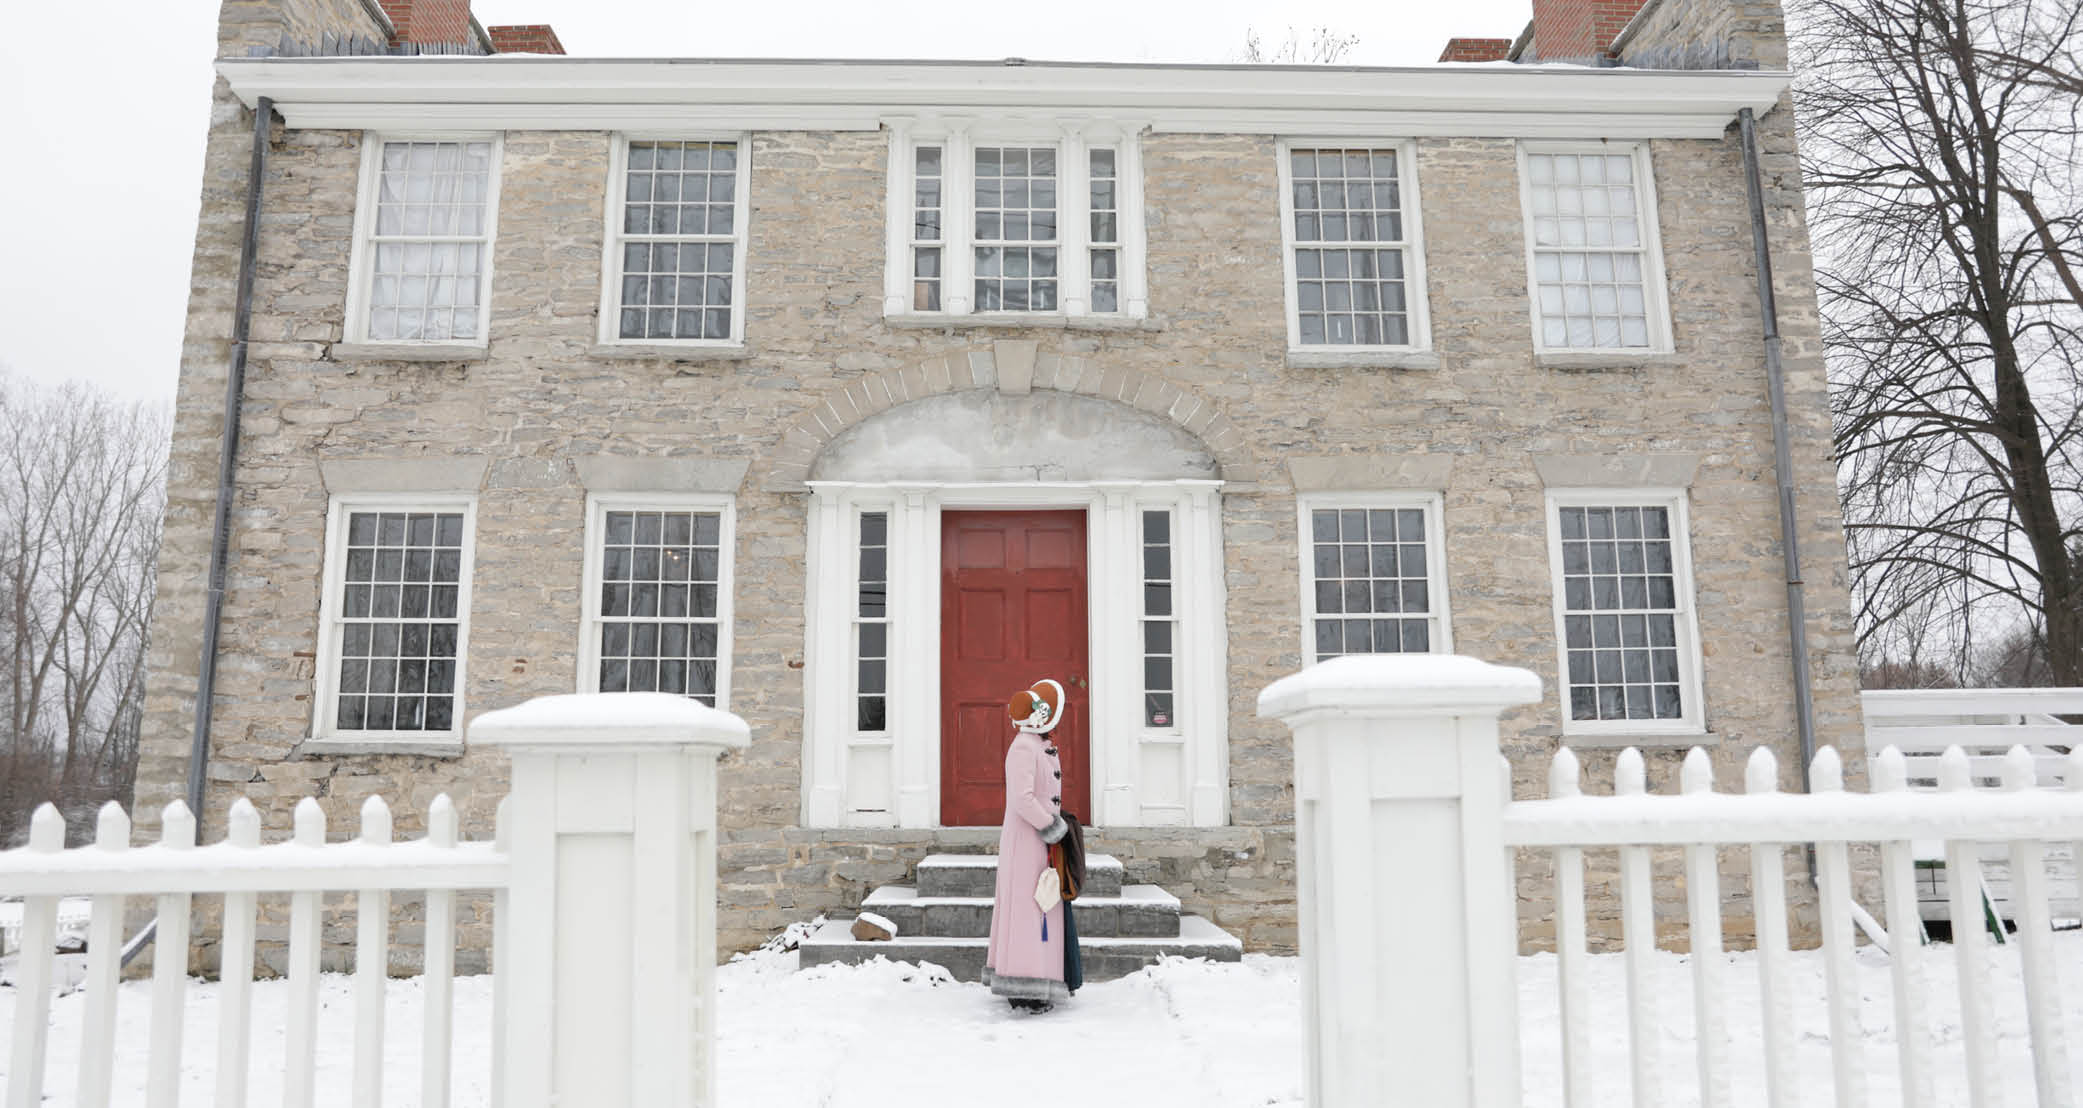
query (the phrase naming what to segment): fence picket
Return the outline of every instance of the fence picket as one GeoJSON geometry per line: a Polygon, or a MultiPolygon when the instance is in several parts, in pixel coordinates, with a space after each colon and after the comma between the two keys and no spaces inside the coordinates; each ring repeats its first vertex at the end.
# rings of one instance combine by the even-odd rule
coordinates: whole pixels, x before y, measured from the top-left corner
{"type": "MultiPolygon", "coordinates": [[[[1750,845],[1756,940],[1760,969],[1760,1006],[1766,1066],[1766,1082],[1770,1108],[1797,1108],[1800,1086],[1795,1057],[1793,995],[1790,979],[1783,845],[1776,843],[1755,843],[1750,845]]],[[[1778,764],[1769,748],[1757,747],[1746,762],[1746,792],[1753,797],[1778,793],[1778,764]]]]}
{"type": "MultiPolygon", "coordinates": [[[[223,935],[220,962],[218,1064],[216,1094],[217,1108],[243,1108],[247,1101],[247,1085],[250,1068],[250,1036],[253,968],[258,893],[234,892],[225,894],[223,935]]],[[[228,816],[228,843],[244,851],[260,847],[260,817],[250,800],[240,796],[231,806],[228,816]]]]}
{"type": "MultiPolygon", "coordinates": [[[[493,1000],[490,1090],[492,1104],[505,1105],[504,1093],[506,1041],[506,1017],[509,1001],[506,988],[507,964],[512,948],[509,944],[510,886],[503,884],[494,891],[493,947],[491,957],[493,972],[493,1000]]],[[[513,841],[510,797],[503,797],[495,809],[495,847],[502,856],[511,857],[513,841]]]]}
{"type": "MultiPolygon", "coordinates": [[[[456,897],[454,890],[429,890],[426,895],[422,977],[426,1007],[423,1028],[422,1089],[421,1108],[445,1108],[450,1100],[454,958],[454,932],[456,897]]],[[[431,803],[427,816],[427,842],[435,846],[452,849],[458,841],[458,815],[448,794],[440,794],[431,803]]]]}
{"type": "MultiPolygon", "coordinates": [[[[2017,934],[2021,950],[2038,1101],[2039,1105],[2069,1105],[2075,1103],[2063,1025],[2059,972],[2053,955],[2049,881],[2043,842],[2020,840],[2010,845],[2011,904],[2017,917],[2017,934]]],[[[2006,759],[2003,787],[2010,792],[2022,792],[2035,786],[2037,774],[2033,756],[2022,746],[2014,746],[2006,759]]]]}
{"type": "MultiPolygon", "coordinates": [[[[161,894],[157,899],[157,920],[153,952],[152,1013],[148,1059],[147,1108],[173,1108],[178,1102],[191,926],[191,896],[186,892],[161,894]]],[[[196,834],[195,815],[178,798],[163,809],[160,848],[177,851],[194,849],[196,834]]]]}
{"type": "MultiPolygon", "coordinates": [[[[316,1094],[316,1029],[318,1005],[322,892],[311,891],[292,893],[288,951],[289,1000],[288,1005],[283,1101],[292,1108],[312,1108],[316,1094]]],[[[293,817],[293,843],[316,850],[325,846],[326,818],[315,799],[307,797],[298,802],[293,817]]]]}
{"type": "MultiPolygon", "coordinates": [[[[1816,845],[1818,893],[1836,1103],[1842,1108],[1855,1108],[1867,1102],[1859,1012],[1860,997],[1854,961],[1856,938],[1854,934],[1848,844],[1840,840],[1816,845]]],[[[1843,794],[1841,759],[1833,747],[1824,746],[1811,762],[1811,791],[1820,794],[1843,794]]]]}
{"type": "MultiPolygon", "coordinates": [[[[1715,846],[1694,844],[1685,848],[1685,859],[1691,957],[1694,981],[1696,1047],[1702,1108],[1725,1108],[1730,1102],[1724,991],[1721,984],[1722,950],[1721,904],[1718,869],[1718,851],[1715,846]]],[[[1696,796],[1712,794],[1712,765],[1706,750],[1696,746],[1686,755],[1681,770],[1681,794],[1696,796]]]]}
{"type": "MultiPolygon", "coordinates": [[[[1929,1058],[1932,1048],[1923,992],[1924,935],[1915,880],[1913,846],[1908,840],[1895,840],[1881,843],[1883,891],[1888,937],[1902,1103],[1905,1108],[1936,1108],[1929,1058]]],[[[1873,792],[1898,793],[1908,790],[1908,760],[1898,747],[1885,748],[1874,761],[1873,792]]]]}
{"type": "MultiPolygon", "coordinates": [[[[1986,959],[1985,921],[1977,844],[1970,840],[1949,840],[1945,847],[1950,921],[1958,968],[1962,1031],[1966,1049],[1969,1095],[1972,1108],[1990,1108],[2000,1102],[2001,1074],[1997,1066],[1994,1036],[1996,1032],[1986,959]]],[[[1951,747],[1940,757],[1940,791],[1957,794],[1971,788],[1969,759],[1959,747],[1951,747]]]]}
{"type": "MultiPolygon", "coordinates": [[[[384,1007],[388,973],[388,936],[390,917],[390,896],[384,889],[361,889],[356,893],[357,939],[355,968],[356,1016],[354,1072],[350,1097],[356,1108],[378,1108],[382,1104],[384,1007]]],[[[365,845],[387,847],[392,841],[392,820],[390,810],[380,796],[370,795],[362,806],[359,840],[365,845]]]]}
{"type": "MultiPolygon", "coordinates": [[[[1570,1108],[1590,1108],[1597,1103],[1592,1084],[1593,1058],[1590,1040],[1591,1019],[1586,932],[1583,849],[1562,846],[1554,851],[1559,996],[1563,1055],[1565,1103],[1570,1108]]],[[[1561,747],[1553,757],[1549,775],[1549,797],[1553,798],[1581,796],[1579,761],[1569,748],[1561,747]]]]}
{"type": "MultiPolygon", "coordinates": [[[[1656,1039],[1661,1030],[1658,997],[1654,984],[1654,958],[1656,947],[1651,856],[1648,847],[1626,846],[1618,848],[1622,885],[1622,920],[1630,1019],[1633,1104],[1638,1108],[1661,1108],[1658,1086],[1656,1039]]],[[[1640,751],[1631,747],[1622,751],[1616,761],[1615,796],[1642,796],[1646,791],[1646,770],[1640,751]]]]}
{"type": "MultiPolygon", "coordinates": [[[[52,992],[59,897],[25,897],[16,974],[13,1047],[9,1071],[8,1108],[32,1108],[42,1101],[44,1066],[52,992]]],[[[64,819],[55,806],[47,802],[37,807],[32,817],[28,850],[52,854],[64,849],[65,829],[64,819]]]]}
{"type": "MultiPolygon", "coordinates": [[[[104,1108],[111,1101],[117,988],[121,959],[123,911],[126,898],[118,894],[106,894],[93,898],[88,940],[88,976],[76,1101],[87,1108],[104,1108]]],[[[94,847],[101,851],[119,852],[128,849],[132,824],[120,804],[110,800],[99,809],[94,847]]]]}

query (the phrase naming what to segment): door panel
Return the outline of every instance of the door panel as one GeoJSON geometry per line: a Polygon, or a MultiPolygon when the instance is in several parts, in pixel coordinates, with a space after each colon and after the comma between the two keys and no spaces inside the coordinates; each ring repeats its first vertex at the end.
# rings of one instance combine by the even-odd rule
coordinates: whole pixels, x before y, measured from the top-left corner
{"type": "Polygon", "coordinates": [[[1004,711],[1012,694],[1048,677],[1066,687],[1066,716],[1049,737],[1057,744],[1064,772],[1062,795],[1065,809],[1085,817],[1089,806],[1087,679],[1086,518],[1084,511],[946,511],[942,512],[942,824],[949,826],[997,825],[1004,814],[1003,760],[1014,731],[1004,711]]]}

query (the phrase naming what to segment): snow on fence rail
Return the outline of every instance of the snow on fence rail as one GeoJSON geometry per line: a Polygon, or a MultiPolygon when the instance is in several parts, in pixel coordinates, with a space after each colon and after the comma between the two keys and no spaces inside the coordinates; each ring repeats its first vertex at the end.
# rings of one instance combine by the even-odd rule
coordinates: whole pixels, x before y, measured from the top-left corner
{"type": "Polygon", "coordinates": [[[258,893],[289,892],[288,980],[290,993],[284,1089],[288,1105],[309,1105],[315,1101],[322,896],[329,892],[355,892],[357,920],[353,1100],[372,1104],[382,1084],[383,1026],[392,891],[426,890],[422,1105],[448,1104],[457,889],[505,889],[510,875],[507,854],[494,844],[460,842],[456,809],[445,794],[430,805],[424,839],[394,843],[391,811],[379,796],[363,803],[358,839],[328,844],[324,811],[308,796],[296,806],[291,840],[261,846],[259,812],[243,797],[231,806],[225,841],[195,847],[195,819],[180,800],[165,807],[159,843],[132,848],[130,820],[117,803],[102,807],[93,845],[64,850],[65,821],[50,803],[36,810],[27,847],[0,853],[0,889],[24,896],[24,928],[9,1071],[8,1108],[37,1104],[43,1093],[45,1040],[52,994],[52,951],[60,896],[92,896],[84,1034],[77,1080],[79,1104],[107,1105],[115,1050],[115,1001],[126,899],[136,896],[156,897],[158,928],[154,951],[149,1071],[154,1103],[171,1103],[179,1082],[193,896],[223,894],[217,1104],[246,1103],[258,893]]]}
{"type": "Polygon", "coordinates": [[[455,809],[444,795],[429,808],[425,839],[393,842],[390,809],[377,797],[363,804],[358,838],[328,843],[322,808],[308,797],[297,804],[290,841],[261,846],[259,813],[243,797],[232,804],[226,841],[196,847],[194,817],[178,800],[164,809],[160,842],[132,848],[129,819],[114,803],[102,809],[95,844],[64,850],[64,821],[50,804],[36,811],[27,847],[0,852],[0,895],[25,898],[5,1108],[28,1108],[41,1102],[60,897],[92,897],[83,1038],[76,1103],[93,1108],[110,1103],[116,996],[125,899],[154,897],[157,915],[146,1089],[151,1108],[175,1105],[181,1085],[181,1045],[194,896],[224,896],[216,1104],[245,1105],[258,894],[290,894],[284,1104],[304,1108],[316,1099],[318,981],[323,899],[326,892],[356,892],[354,1105],[381,1103],[391,892],[426,889],[422,1105],[437,1108],[450,1100],[456,892],[494,890],[492,1103],[515,1108],[714,1104],[713,1066],[716,758],[749,740],[742,719],[671,694],[547,696],[473,720],[470,741],[506,748],[512,759],[513,792],[500,805],[496,843],[460,842],[455,809]]]}

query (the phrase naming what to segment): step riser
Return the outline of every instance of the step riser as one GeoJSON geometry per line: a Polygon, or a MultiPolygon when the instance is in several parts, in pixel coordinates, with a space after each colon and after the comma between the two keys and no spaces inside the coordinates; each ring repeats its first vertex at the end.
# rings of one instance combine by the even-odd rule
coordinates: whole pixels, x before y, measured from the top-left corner
{"type": "MultiPolygon", "coordinates": [[[[991,866],[973,866],[951,867],[921,865],[916,873],[919,895],[923,897],[991,897],[995,896],[996,868],[991,866]]],[[[1121,895],[1124,873],[1121,867],[1088,868],[1086,885],[1081,889],[1081,895],[1100,897],[1115,897],[1121,895]]]]}
{"type": "MultiPolygon", "coordinates": [[[[909,946],[901,940],[827,947],[805,944],[801,950],[800,969],[822,964],[866,962],[879,955],[893,961],[930,962],[946,968],[956,979],[967,982],[980,982],[987,951],[983,945],[962,948],[909,946]]],[[[1119,979],[1154,963],[1161,954],[1234,962],[1240,959],[1236,947],[1217,947],[1183,942],[1125,951],[1093,946],[1080,941],[1082,969],[1087,983],[1119,979]]]]}
{"type": "MultiPolygon", "coordinates": [[[[1142,904],[1089,904],[1082,900],[1074,903],[1076,926],[1081,937],[1176,937],[1179,933],[1180,913],[1174,905],[1142,904]]],[[[887,917],[897,925],[899,936],[988,937],[992,913],[990,904],[917,905],[876,904],[863,908],[887,917]]]]}

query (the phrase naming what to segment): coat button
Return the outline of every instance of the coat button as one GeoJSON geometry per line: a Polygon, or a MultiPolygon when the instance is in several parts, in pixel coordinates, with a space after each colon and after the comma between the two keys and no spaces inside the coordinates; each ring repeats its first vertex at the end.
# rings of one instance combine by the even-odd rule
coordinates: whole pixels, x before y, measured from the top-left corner
{"type": "Polygon", "coordinates": [[[1053,776],[1057,779],[1061,779],[1063,773],[1059,770],[1054,772],[1053,776]]]}
{"type": "Polygon", "coordinates": [[[1060,797],[1051,798],[1053,803],[1060,806],[1062,802],[1060,797]]]}

